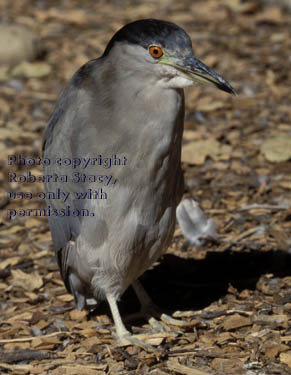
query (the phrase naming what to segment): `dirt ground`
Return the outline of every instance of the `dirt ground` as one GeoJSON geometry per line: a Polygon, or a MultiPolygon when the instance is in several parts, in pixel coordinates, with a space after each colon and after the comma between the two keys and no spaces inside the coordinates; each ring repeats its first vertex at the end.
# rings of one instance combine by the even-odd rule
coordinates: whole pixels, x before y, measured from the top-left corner
{"type": "MultiPolygon", "coordinates": [[[[0,277],[0,374],[134,374],[171,375],[243,374],[250,375],[291,374],[291,166],[289,149],[291,132],[291,40],[290,35],[291,13],[278,2],[264,4],[258,1],[221,0],[145,1],[133,0],[89,1],[0,0],[0,13],[2,21],[26,25],[40,37],[43,51],[40,61],[50,68],[50,73],[36,78],[12,77],[0,83],[0,154],[1,158],[0,277]],[[43,207],[43,200],[7,200],[7,193],[13,191],[42,192],[42,183],[8,183],[7,174],[13,170],[19,173],[28,172],[24,167],[11,168],[7,162],[8,155],[40,156],[43,130],[61,89],[74,72],[85,62],[100,55],[113,33],[124,24],[137,19],[151,17],[174,21],[191,35],[196,56],[230,82],[239,95],[234,96],[206,87],[186,89],[186,113],[183,158],[186,186],[185,196],[193,196],[208,216],[216,221],[220,239],[214,243],[209,242],[199,249],[185,246],[181,230],[177,227],[172,245],[157,266],[143,274],[142,282],[155,302],[166,312],[181,320],[181,325],[171,324],[161,316],[162,331],[151,335],[151,327],[147,321],[126,319],[130,314],[138,311],[139,305],[131,288],[121,298],[120,307],[129,329],[136,333],[145,334],[145,341],[152,344],[158,351],[150,353],[139,347],[114,347],[113,328],[109,309],[104,303],[94,315],[74,309],[73,299],[65,290],[54,256],[47,220],[43,218],[18,216],[9,221],[7,217],[7,209],[43,207]]],[[[41,175],[41,166],[30,168],[32,174],[41,175]]]]}

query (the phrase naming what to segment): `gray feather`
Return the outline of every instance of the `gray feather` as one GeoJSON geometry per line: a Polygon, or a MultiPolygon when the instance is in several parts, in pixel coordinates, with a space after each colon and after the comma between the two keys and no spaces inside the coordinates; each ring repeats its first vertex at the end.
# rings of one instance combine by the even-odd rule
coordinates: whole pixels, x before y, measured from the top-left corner
{"type": "MultiPolygon", "coordinates": [[[[134,280],[138,278],[159,256],[167,247],[174,231],[176,207],[180,200],[183,192],[183,178],[180,165],[181,143],[184,114],[184,99],[183,90],[152,90],[145,77],[140,82],[129,76],[125,79],[118,78],[126,61],[120,61],[120,69],[115,69],[109,64],[101,64],[102,58],[89,63],[79,70],[62,93],[46,128],[43,156],[53,161],[57,158],[93,158],[100,154],[105,157],[113,154],[124,155],[128,161],[128,165],[105,169],[100,166],[90,166],[83,171],[79,166],[74,172],[96,175],[111,173],[117,180],[116,184],[106,188],[108,195],[108,200],[75,200],[74,194],[101,187],[95,183],[45,183],[46,192],[60,189],[70,192],[70,196],[66,202],[49,198],[46,203],[55,209],[64,209],[68,204],[72,209],[87,209],[95,216],[80,216],[50,217],[49,222],[62,276],[69,291],[74,294],[79,306],[83,306],[85,298],[101,299],[108,291],[118,298],[134,280]],[[154,118],[163,110],[163,117],[158,127],[154,118]],[[124,96],[122,92],[127,92],[131,95],[124,96]],[[118,102],[111,100],[118,97],[118,102]]],[[[73,171],[69,168],[62,168],[52,163],[44,168],[44,174],[70,175],[73,171]]]]}

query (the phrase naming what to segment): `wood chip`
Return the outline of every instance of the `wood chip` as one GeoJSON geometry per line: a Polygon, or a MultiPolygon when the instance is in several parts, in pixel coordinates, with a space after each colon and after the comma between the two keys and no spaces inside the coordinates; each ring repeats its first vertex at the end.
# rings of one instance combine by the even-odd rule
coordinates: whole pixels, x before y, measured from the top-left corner
{"type": "Polygon", "coordinates": [[[205,372],[195,368],[185,366],[180,364],[177,359],[172,358],[166,362],[166,365],[169,370],[175,371],[179,373],[179,374],[188,375],[208,375],[212,374],[209,372],[205,372]]]}

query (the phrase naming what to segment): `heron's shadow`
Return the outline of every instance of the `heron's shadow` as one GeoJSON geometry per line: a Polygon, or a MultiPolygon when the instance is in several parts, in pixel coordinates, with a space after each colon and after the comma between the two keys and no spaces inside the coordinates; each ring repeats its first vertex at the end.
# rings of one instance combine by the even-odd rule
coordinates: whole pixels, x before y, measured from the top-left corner
{"type": "MultiPolygon", "coordinates": [[[[291,271],[291,254],[280,250],[263,252],[254,250],[248,252],[235,252],[231,251],[217,252],[208,252],[205,258],[201,260],[187,259],[171,254],[165,254],[160,260],[160,264],[150,270],[146,271],[140,279],[142,284],[152,299],[161,309],[169,313],[179,310],[183,311],[188,310],[199,310],[209,306],[212,302],[216,301],[225,296],[230,284],[240,292],[245,289],[255,290],[258,281],[262,275],[271,273],[276,277],[282,277],[290,275],[291,271]]],[[[120,299],[119,306],[121,315],[124,316],[140,311],[140,305],[136,296],[131,286],[120,299]]],[[[105,313],[111,315],[107,304],[101,304],[95,311],[93,315],[105,313]]]]}
{"type": "MultiPolygon", "coordinates": [[[[223,252],[209,252],[203,260],[186,259],[170,254],[164,255],[159,265],[148,271],[144,274],[140,280],[150,296],[159,307],[164,308],[171,312],[179,310],[197,310],[202,309],[226,295],[230,284],[240,292],[244,289],[255,290],[257,282],[262,275],[271,273],[276,277],[282,277],[290,275],[291,271],[291,254],[280,250],[264,252],[260,251],[238,252],[227,251],[223,252]]],[[[140,307],[132,288],[129,289],[122,298],[120,305],[122,314],[130,313],[138,311],[140,307]]]]}

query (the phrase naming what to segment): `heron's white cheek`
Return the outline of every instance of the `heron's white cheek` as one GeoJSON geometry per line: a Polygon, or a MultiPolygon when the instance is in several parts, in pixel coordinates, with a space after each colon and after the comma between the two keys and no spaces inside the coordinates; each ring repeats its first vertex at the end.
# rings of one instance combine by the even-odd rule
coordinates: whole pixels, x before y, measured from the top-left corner
{"type": "Polygon", "coordinates": [[[176,75],[168,80],[166,80],[163,82],[163,86],[166,88],[184,88],[194,86],[198,84],[189,79],[185,78],[181,76],[176,75]]]}

